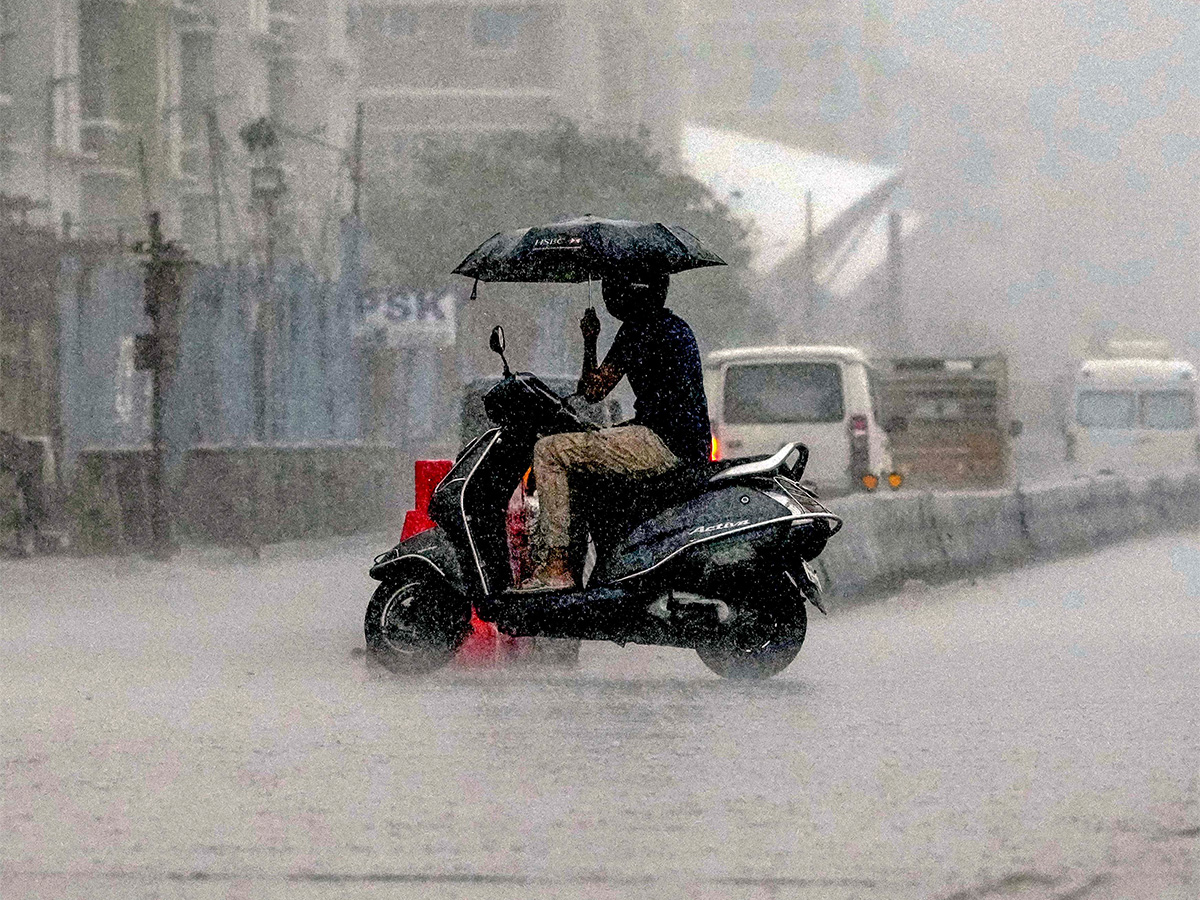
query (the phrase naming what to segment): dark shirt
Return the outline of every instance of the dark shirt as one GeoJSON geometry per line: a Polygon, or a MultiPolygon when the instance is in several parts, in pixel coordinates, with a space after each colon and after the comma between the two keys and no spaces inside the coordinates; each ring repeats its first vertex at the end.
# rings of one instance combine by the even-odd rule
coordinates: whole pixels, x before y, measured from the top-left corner
{"type": "Polygon", "coordinates": [[[711,438],[701,359],[695,336],[687,323],[667,309],[659,309],[648,316],[622,324],[605,360],[618,366],[627,376],[635,396],[635,424],[651,428],[680,461],[701,461],[709,458],[711,438]]]}

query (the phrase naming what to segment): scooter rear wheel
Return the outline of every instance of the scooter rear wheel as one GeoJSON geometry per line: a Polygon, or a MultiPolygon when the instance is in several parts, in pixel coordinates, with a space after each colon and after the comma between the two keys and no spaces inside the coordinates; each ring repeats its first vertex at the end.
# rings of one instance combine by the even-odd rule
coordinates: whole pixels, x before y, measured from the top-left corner
{"type": "Polygon", "coordinates": [[[426,674],[448,664],[467,636],[470,626],[470,606],[435,576],[415,575],[382,583],[376,590],[367,608],[364,625],[367,648],[373,658],[395,674],[413,676],[426,674]]]}
{"type": "Polygon", "coordinates": [[[797,656],[802,646],[806,632],[807,618],[805,607],[801,604],[797,608],[789,633],[786,638],[769,641],[754,648],[699,647],[696,652],[704,664],[712,671],[721,677],[735,679],[765,679],[781,673],[797,656]]]}
{"type": "Polygon", "coordinates": [[[783,671],[799,653],[800,644],[777,645],[769,644],[764,647],[753,650],[732,650],[721,648],[697,648],[697,654],[708,668],[721,677],[733,679],[766,679],[783,671]]]}

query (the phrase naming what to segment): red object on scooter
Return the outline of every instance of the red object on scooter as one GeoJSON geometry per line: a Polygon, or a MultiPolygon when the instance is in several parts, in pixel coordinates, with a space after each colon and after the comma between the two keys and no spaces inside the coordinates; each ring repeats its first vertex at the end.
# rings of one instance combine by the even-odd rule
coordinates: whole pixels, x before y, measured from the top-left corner
{"type": "MultiPolygon", "coordinates": [[[[532,650],[534,639],[527,637],[513,637],[499,632],[494,624],[484,622],[472,613],[472,631],[456,655],[455,661],[459,666],[480,667],[509,663],[528,657],[532,650]]],[[[537,509],[530,509],[530,500],[524,480],[511,497],[506,516],[510,561],[514,583],[518,583],[531,575],[533,570],[529,544],[530,532],[537,509]]]]}

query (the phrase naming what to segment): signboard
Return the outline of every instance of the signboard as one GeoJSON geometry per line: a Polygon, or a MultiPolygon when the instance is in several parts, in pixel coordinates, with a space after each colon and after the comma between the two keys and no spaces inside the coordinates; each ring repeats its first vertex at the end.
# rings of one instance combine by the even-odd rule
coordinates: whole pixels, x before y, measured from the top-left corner
{"type": "Polygon", "coordinates": [[[390,349],[448,347],[454,345],[456,330],[456,298],[452,293],[422,292],[393,289],[383,289],[369,294],[364,305],[363,317],[358,329],[360,338],[380,342],[390,349]]]}

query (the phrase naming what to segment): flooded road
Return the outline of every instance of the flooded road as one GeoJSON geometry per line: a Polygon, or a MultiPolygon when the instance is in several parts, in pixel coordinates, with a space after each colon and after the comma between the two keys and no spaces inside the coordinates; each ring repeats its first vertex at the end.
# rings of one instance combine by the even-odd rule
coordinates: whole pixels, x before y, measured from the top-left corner
{"type": "Polygon", "coordinates": [[[563,896],[804,898],[1143,897],[1193,899],[1197,893],[1200,739],[1196,693],[1200,663],[1200,534],[1131,542],[1099,554],[931,589],[916,585],[894,599],[813,616],[804,650],[783,676],[761,683],[722,682],[687,651],[585,644],[579,669],[447,670],[418,683],[397,680],[362,657],[361,616],[371,588],[362,563],[377,546],[364,541],[271,551],[260,563],[192,552],[169,564],[134,561],[0,562],[4,774],[0,890],[6,900],[28,897],[281,897],[390,896],[516,898],[563,896]]]}

